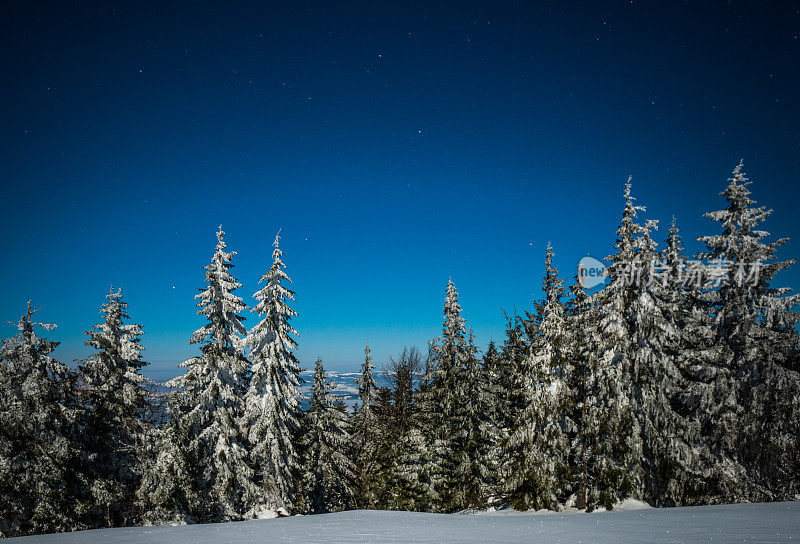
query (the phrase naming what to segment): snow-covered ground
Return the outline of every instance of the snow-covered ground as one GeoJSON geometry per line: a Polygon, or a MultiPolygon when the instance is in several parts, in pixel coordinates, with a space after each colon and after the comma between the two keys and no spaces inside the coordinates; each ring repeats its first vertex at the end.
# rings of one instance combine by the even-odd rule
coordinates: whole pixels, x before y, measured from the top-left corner
{"type": "Polygon", "coordinates": [[[100,530],[10,539],[34,543],[94,543],[211,544],[292,543],[296,544],[391,543],[473,543],[477,544],[581,542],[595,544],[709,542],[714,544],[739,542],[782,543],[800,542],[800,503],[766,503],[663,509],[640,508],[636,503],[612,512],[580,513],[547,513],[489,512],[473,515],[453,515],[376,511],[349,511],[335,514],[177,527],[152,527],[100,530]]]}

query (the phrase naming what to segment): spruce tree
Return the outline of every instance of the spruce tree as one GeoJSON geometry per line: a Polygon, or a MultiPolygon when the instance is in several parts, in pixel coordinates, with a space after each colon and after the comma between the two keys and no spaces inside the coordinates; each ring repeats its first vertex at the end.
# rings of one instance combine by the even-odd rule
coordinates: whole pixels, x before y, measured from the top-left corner
{"type": "Polygon", "coordinates": [[[248,340],[252,369],[249,387],[245,400],[246,409],[245,420],[248,430],[248,438],[251,445],[250,459],[256,471],[256,480],[261,491],[256,508],[276,511],[280,509],[290,510],[299,463],[295,441],[299,428],[298,415],[299,411],[298,392],[300,367],[294,354],[297,344],[292,335],[298,335],[288,321],[297,314],[286,302],[294,299],[294,293],[283,284],[292,280],[286,275],[278,235],[273,244],[272,265],[260,281],[266,285],[253,295],[259,301],[253,311],[263,318],[249,331],[248,340]]]}
{"type": "Polygon", "coordinates": [[[540,307],[537,323],[538,334],[533,338],[526,368],[525,405],[517,420],[509,441],[513,457],[508,489],[510,501],[518,509],[558,509],[558,492],[566,478],[568,446],[562,426],[563,398],[568,368],[566,349],[566,326],[562,301],[563,283],[552,264],[553,248],[548,244],[545,257],[545,276],[543,282],[545,298],[540,307]]]}
{"type": "Polygon", "coordinates": [[[415,421],[400,435],[397,445],[396,459],[394,465],[395,480],[397,488],[393,507],[400,510],[425,511],[429,504],[425,467],[428,457],[428,452],[425,438],[415,421]]]}
{"type": "Polygon", "coordinates": [[[320,358],[316,362],[309,410],[306,415],[307,426],[304,437],[304,456],[302,482],[305,512],[317,514],[341,511],[350,507],[354,501],[353,484],[354,475],[352,463],[345,453],[349,442],[347,415],[333,404],[329,391],[330,387],[320,358]]]}
{"type": "Polygon", "coordinates": [[[507,409],[507,391],[502,383],[501,355],[494,341],[490,340],[482,359],[482,370],[485,392],[484,408],[486,412],[486,418],[487,427],[485,460],[489,477],[487,483],[487,500],[493,502],[500,498],[496,495],[501,491],[500,466],[503,454],[502,446],[507,436],[507,430],[504,426],[506,417],[503,411],[507,409]]]}
{"type": "Polygon", "coordinates": [[[529,348],[522,319],[516,314],[505,316],[507,322],[504,341],[500,354],[497,377],[500,394],[497,400],[499,404],[497,411],[498,417],[495,423],[500,451],[498,462],[498,487],[505,497],[515,470],[517,448],[510,445],[511,436],[516,427],[519,416],[525,408],[528,391],[526,376],[529,348]]]}
{"type": "Polygon", "coordinates": [[[680,307],[681,289],[669,276],[680,253],[680,242],[676,225],[671,226],[663,260],[650,234],[655,223],[647,222],[635,242],[636,252],[635,264],[640,275],[634,286],[636,296],[627,311],[632,350],[629,355],[630,367],[625,379],[626,395],[636,420],[634,442],[639,453],[639,470],[642,480],[637,495],[652,505],[681,505],[686,499],[687,487],[693,487],[695,455],[699,445],[689,421],[675,408],[686,386],[679,362],[679,339],[682,316],[680,307]]]}
{"type": "Polygon", "coordinates": [[[143,385],[145,379],[139,372],[146,364],[141,357],[141,325],[124,323],[130,318],[121,291],[111,289],[100,311],[104,321],[85,333],[90,337],[85,343],[96,352],[79,364],[79,376],[85,387],[82,397],[85,403],[85,433],[90,459],[93,503],[89,516],[100,526],[113,527],[138,521],[134,496],[140,484],[144,443],[148,433],[142,418],[147,402],[143,385]]]}
{"type": "Polygon", "coordinates": [[[487,382],[475,342],[472,330],[470,330],[467,341],[463,366],[459,367],[458,374],[455,407],[450,423],[451,427],[451,454],[454,458],[452,480],[453,486],[452,509],[475,508],[484,508],[492,491],[493,478],[491,472],[495,462],[492,456],[492,439],[496,436],[490,410],[487,382]]]}
{"type": "Polygon", "coordinates": [[[375,408],[378,390],[375,380],[370,347],[367,345],[364,350],[365,356],[358,385],[359,399],[360,403],[356,408],[353,420],[353,443],[355,474],[356,504],[362,508],[375,508],[377,499],[376,486],[376,472],[377,468],[375,457],[378,449],[379,423],[375,408]]]}
{"type": "Polygon", "coordinates": [[[576,275],[570,290],[572,296],[565,308],[568,336],[565,345],[570,371],[567,376],[563,406],[565,423],[564,428],[570,442],[569,459],[569,482],[565,493],[575,495],[574,506],[583,511],[589,505],[589,497],[596,496],[593,485],[594,477],[593,456],[599,436],[599,417],[596,391],[599,348],[602,344],[602,338],[598,335],[597,314],[581,281],[580,277],[576,275]]]}
{"type": "Polygon", "coordinates": [[[617,502],[640,491],[642,478],[639,463],[641,452],[638,440],[639,433],[629,399],[629,385],[632,374],[632,335],[631,309],[637,297],[638,274],[636,241],[646,228],[637,222],[637,214],[645,208],[634,204],[635,200],[631,194],[631,181],[629,177],[624,187],[625,204],[620,224],[617,229],[616,253],[606,258],[611,263],[608,267],[609,284],[591,297],[598,310],[598,335],[603,339],[594,379],[594,389],[598,427],[594,446],[592,495],[587,496],[587,509],[600,505],[610,509],[617,502]]]}
{"type": "Polygon", "coordinates": [[[722,193],[728,203],[725,209],[708,213],[706,217],[720,224],[722,233],[699,237],[708,250],[700,256],[706,260],[706,280],[714,318],[713,339],[717,349],[707,372],[713,376],[696,408],[704,429],[720,458],[718,474],[721,498],[727,501],[752,500],[768,500],[791,497],[799,491],[795,475],[798,469],[798,422],[800,418],[800,379],[796,370],[786,364],[798,350],[797,316],[793,309],[800,301],[800,296],[788,294],[790,289],[771,287],[775,275],[793,264],[793,260],[779,261],[775,252],[789,240],[784,237],[768,243],[769,233],[758,228],[773,212],[763,207],[756,207],[740,162],[734,169],[728,185],[722,193]]]}
{"type": "Polygon", "coordinates": [[[438,377],[436,360],[439,352],[438,339],[429,340],[427,356],[416,394],[416,421],[424,441],[423,459],[418,479],[425,493],[424,506],[420,506],[420,510],[437,512],[442,510],[442,498],[439,493],[445,485],[446,473],[444,463],[446,456],[446,443],[442,437],[442,420],[440,406],[436,404],[440,392],[435,388],[438,377]]]}
{"type": "Polygon", "coordinates": [[[16,336],[3,341],[0,351],[0,475],[0,536],[8,537],[32,534],[69,531],[83,528],[81,517],[87,506],[87,481],[83,473],[84,462],[79,439],[81,411],[77,403],[75,375],[65,366],[50,355],[59,344],[39,336],[35,329],[52,330],[56,326],[33,321],[35,312],[29,300],[26,311],[15,325],[18,331],[16,336]]]}
{"type": "Polygon", "coordinates": [[[233,252],[225,252],[224,232],[220,228],[217,234],[217,245],[211,263],[205,268],[208,285],[196,296],[200,309],[198,313],[206,317],[208,322],[191,336],[190,344],[202,344],[200,355],[189,359],[180,365],[188,371],[172,382],[180,388],[172,408],[176,431],[181,431],[178,441],[192,474],[193,487],[191,495],[202,497],[197,503],[186,505],[187,513],[200,522],[221,521],[241,519],[259,492],[253,481],[254,474],[248,463],[247,440],[243,429],[244,399],[248,389],[248,362],[242,351],[245,332],[241,313],[246,307],[241,298],[232,292],[241,286],[231,274],[233,252]]]}
{"type": "Polygon", "coordinates": [[[435,409],[427,426],[429,447],[431,458],[432,494],[438,498],[432,505],[433,509],[439,511],[453,511],[465,508],[464,499],[463,481],[458,480],[455,471],[461,451],[455,435],[464,431],[457,426],[465,422],[463,408],[459,404],[463,397],[463,371],[467,366],[468,349],[466,328],[458,300],[458,293],[452,280],[448,280],[443,311],[444,316],[442,335],[433,343],[432,368],[428,385],[429,406],[435,409]]]}
{"type": "MultiPolygon", "coordinates": [[[[137,501],[143,514],[143,522],[147,524],[185,524],[195,521],[191,514],[200,511],[200,503],[206,498],[200,495],[197,472],[191,461],[185,440],[190,432],[182,426],[188,421],[174,416],[162,427],[155,429],[150,438],[155,442],[154,453],[146,458],[144,463],[141,485],[137,492],[137,501]]],[[[175,408],[178,399],[174,398],[170,404],[175,408]]]]}

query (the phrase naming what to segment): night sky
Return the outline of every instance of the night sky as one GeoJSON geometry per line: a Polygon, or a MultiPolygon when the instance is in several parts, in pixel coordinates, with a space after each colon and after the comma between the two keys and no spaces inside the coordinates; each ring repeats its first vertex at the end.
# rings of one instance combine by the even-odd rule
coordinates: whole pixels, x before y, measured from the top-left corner
{"type": "MultiPolygon", "coordinates": [[[[0,317],[14,321],[31,297],[41,320],[60,324],[51,338],[63,342],[55,354],[67,362],[86,354],[83,331],[91,327],[110,285],[123,288],[134,320],[143,325],[149,376],[177,375],[176,363],[198,351],[186,340],[203,322],[193,300],[214,249],[216,227],[222,223],[247,304],[270,263],[271,243],[278,229],[297,300],[300,361],[306,369],[321,355],[331,369],[356,369],[368,340],[379,364],[406,345],[422,346],[440,332],[444,289],[449,276],[455,281],[464,313],[483,348],[490,338],[502,341],[503,309],[525,311],[539,295],[545,244],[552,241],[563,277],[572,276],[581,256],[605,257],[612,251],[626,177],[632,174],[634,195],[662,225],[655,238],[662,241],[674,213],[691,252],[699,249],[694,237],[719,231],[702,213],[725,205],[719,194],[736,163],[743,158],[756,201],[776,210],[765,227],[775,235],[793,237],[781,256],[800,257],[800,184],[800,3],[713,2],[511,3],[307,3],[294,1],[277,3],[75,3],[6,3],[0,23],[2,89],[0,227],[2,234],[0,317]]],[[[800,266],[779,276],[779,284],[800,288],[800,266]]],[[[15,329],[4,325],[0,331],[7,338],[15,329]]]]}

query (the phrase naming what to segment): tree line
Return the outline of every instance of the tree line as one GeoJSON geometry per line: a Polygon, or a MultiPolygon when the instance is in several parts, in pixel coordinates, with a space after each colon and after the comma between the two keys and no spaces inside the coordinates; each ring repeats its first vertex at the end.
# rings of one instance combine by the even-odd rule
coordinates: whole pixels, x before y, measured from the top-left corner
{"type": "Polygon", "coordinates": [[[58,344],[39,335],[54,326],[35,322],[31,303],[16,325],[19,334],[2,342],[0,366],[0,535],[7,536],[148,523],[229,521],[277,514],[320,513],[359,508],[448,512],[510,505],[517,509],[610,508],[624,498],[637,498],[658,507],[749,501],[795,500],[800,492],[800,342],[796,295],[772,286],[774,275],[795,262],[777,260],[776,251],[787,239],[773,240],[759,226],[772,212],[755,204],[740,162],[722,193],[727,206],[705,215],[720,226],[718,233],[698,238],[706,249],[689,260],[674,219],[660,248],[653,238],[658,222],[639,218],[645,209],[634,202],[629,179],[624,188],[624,207],[604,286],[589,291],[580,270],[567,287],[553,263],[554,249],[548,244],[544,259],[543,297],[522,315],[508,315],[504,341],[480,351],[463,315],[454,282],[447,283],[441,336],[430,341],[425,352],[406,347],[377,378],[368,345],[361,369],[358,404],[352,411],[332,396],[321,358],[317,360],[307,407],[301,405],[291,291],[277,236],[270,266],[254,296],[258,322],[248,331],[244,325],[244,310],[222,228],[197,301],[206,323],[189,338],[200,353],[181,364],[185,372],[169,384],[176,389],[167,397],[157,395],[142,374],[141,326],[131,323],[121,292],[111,290],[101,310],[102,321],[85,334],[93,353],[73,369],[50,356],[58,344]]]}

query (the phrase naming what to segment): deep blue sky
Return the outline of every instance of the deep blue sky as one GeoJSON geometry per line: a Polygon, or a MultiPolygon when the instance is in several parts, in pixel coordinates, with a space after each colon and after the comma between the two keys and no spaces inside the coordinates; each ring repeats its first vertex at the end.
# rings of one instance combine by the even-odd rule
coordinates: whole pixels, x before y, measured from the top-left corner
{"type": "MultiPolygon", "coordinates": [[[[501,2],[312,4],[303,2],[215,3],[82,3],[69,7],[25,2],[6,7],[1,21],[0,226],[2,233],[0,316],[13,321],[31,297],[43,320],[60,324],[52,337],[63,342],[56,354],[67,361],[84,354],[83,331],[92,325],[110,284],[124,288],[134,320],[145,326],[144,342],[152,376],[175,375],[177,362],[197,352],[186,340],[201,323],[193,299],[214,248],[216,226],[223,224],[248,304],[269,261],[274,233],[282,227],[284,256],[296,290],[301,363],[308,368],[319,355],[334,369],[356,368],[368,339],[379,363],[408,343],[420,346],[439,333],[445,283],[452,275],[465,313],[481,344],[503,337],[502,308],[525,310],[539,294],[545,243],[552,241],[564,276],[571,276],[581,255],[605,256],[612,250],[624,179],[631,173],[636,197],[663,226],[675,213],[691,250],[699,249],[692,238],[717,231],[701,214],[724,205],[718,194],[738,159],[744,158],[756,200],[776,210],[766,227],[776,235],[794,237],[782,255],[800,257],[797,205],[800,188],[800,10],[797,3],[635,2],[596,4],[501,2]]],[[[797,267],[779,278],[782,284],[800,288],[797,267]]]]}

